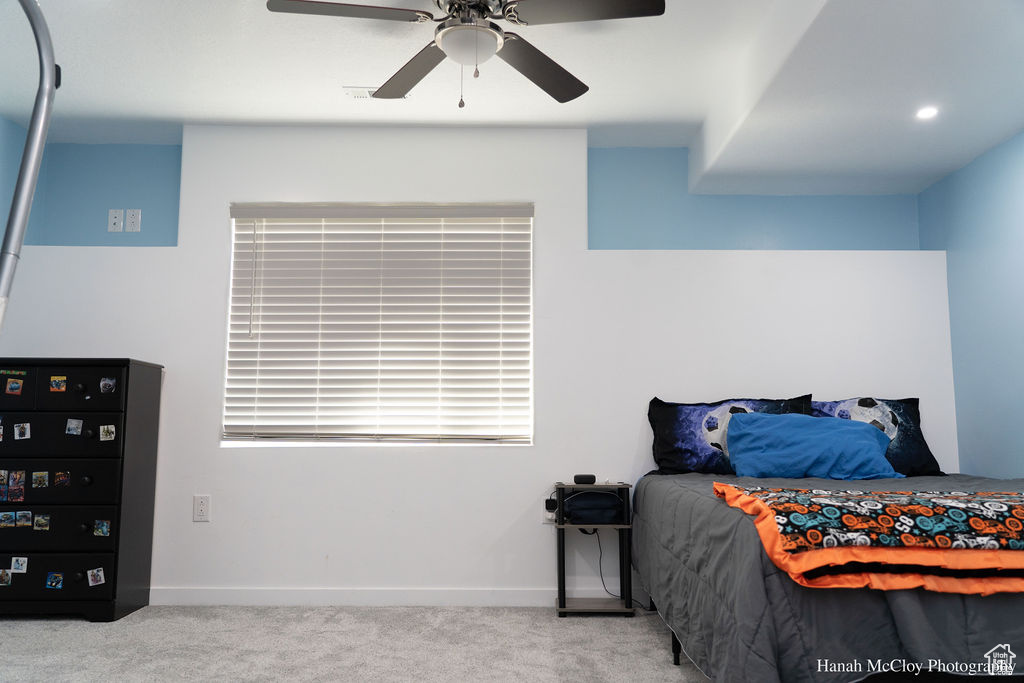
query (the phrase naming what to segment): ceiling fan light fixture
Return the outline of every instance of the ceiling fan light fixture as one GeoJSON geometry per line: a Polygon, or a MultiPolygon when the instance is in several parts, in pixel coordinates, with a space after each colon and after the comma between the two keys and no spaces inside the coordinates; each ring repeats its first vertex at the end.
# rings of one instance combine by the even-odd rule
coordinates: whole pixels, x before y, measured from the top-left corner
{"type": "Polygon", "coordinates": [[[470,66],[482,64],[495,55],[504,43],[504,35],[500,28],[494,24],[486,21],[468,18],[455,18],[441,24],[435,35],[435,43],[449,58],[460,64],[470,66]]]}

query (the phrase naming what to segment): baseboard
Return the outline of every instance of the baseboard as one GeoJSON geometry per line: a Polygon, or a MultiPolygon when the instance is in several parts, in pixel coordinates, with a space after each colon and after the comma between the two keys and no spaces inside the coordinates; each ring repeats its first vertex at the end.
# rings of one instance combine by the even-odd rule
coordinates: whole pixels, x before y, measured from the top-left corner
{"type": "MultiPolygon", "coordinates": [[[[259,606],[467,606],[552,607],[557,593],[552,589],[371,588],[271,588],[201,587],[152,587],[150,597],[150,605],[236,605],[259,606]]],[[[573,594],[582,597],[598,597],[604,594],[579,591],[573,594]]]]}

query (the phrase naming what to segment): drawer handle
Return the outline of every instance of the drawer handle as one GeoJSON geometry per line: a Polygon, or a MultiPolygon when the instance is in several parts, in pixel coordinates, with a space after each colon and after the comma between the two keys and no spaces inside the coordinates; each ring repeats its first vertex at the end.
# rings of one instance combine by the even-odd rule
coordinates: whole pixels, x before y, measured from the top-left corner
{"type": "Polygon", "coordinates": [[[86,438],[92,438],[94,435],[94,431],[91,429],[86,428],[88,429],[83,430],[83,436],[86,438]]]}
{"type": "Polygon", "coordinates": [[[90,531],[93,527],[89,524],[84,522],[79,525],[80,530],[84,533],[90,531]]]}
{"type": "Polygon", "coordinates": [[[85,475],[81,477],[81,482],[82,486],[89,486],[93,483],[93,479],[90,475],[85,475]]]}
{"type": "Polygon", "coordinates": [[[85,385],[81,383],[76,383],[73,388],[74,388],[74,391],[79,392],[84,392],[85,390],[85,385]]]}
{"type": "Polygon", "coordinates": [[[85,573],[81,571],[79,571],[74,574],[74,578],[75,582],[82,582],[85,578],[85,573]]]}

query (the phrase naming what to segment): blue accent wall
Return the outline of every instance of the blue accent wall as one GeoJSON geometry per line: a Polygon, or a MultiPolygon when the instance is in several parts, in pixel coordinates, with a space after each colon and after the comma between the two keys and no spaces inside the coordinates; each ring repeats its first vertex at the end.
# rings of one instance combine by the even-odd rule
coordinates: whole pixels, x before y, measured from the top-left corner
{"type": "Polygon", "coordinates": [[[20,126],[0,116],[0,212],[2,216],[0,222],[5,226],[8,217],[19,170],[22,151],[26,140],[26,130],[20,126]]]}
{"type": "Polygon", "coordinates": [[[91,246],[177,246],[177,235],[181,164],[181,147],[176,145],[105,144],[101,145],[51,143],[46,146],[36,199],[25,243],[33,245],[91,246]],[[142,209],[141,232],[109,233],[107,229],[109,209],[142,209]]]}
{"type": "Polygon", "coordinates": [[[1024,477],[1024,445],[1020,430],[1020,394],[1024,385],[1024,198],[1024,132],[987,153],[924,191],[919,197],[922,247],[947,250],[947,274],[960,463],[963,472],[996,477],[1024,477]]]}
{"type": "MultiPolygon", "coordinates": [[[[60,246],[177,246],[181,164],[181,145],[104,144],[100,145],[62,143],[49,143],[45,147],[24,244],[60,246]],[[137,233],[108,233],[108,209],[142,209],[142,231],[137,233]]],[[[0,116],[0,220],[6,225],[26,137],[26,129],[0,116]]]]}
{"type": "Polygon", "coordinates": [[[588,150],[588,232],[590,249],[753,249],[780,250],[919,250],[917,203],[916,195],[796,196],[728,195],[693,195],[688,192],[688,151],[684,148],[592,148],[588,150]]]}

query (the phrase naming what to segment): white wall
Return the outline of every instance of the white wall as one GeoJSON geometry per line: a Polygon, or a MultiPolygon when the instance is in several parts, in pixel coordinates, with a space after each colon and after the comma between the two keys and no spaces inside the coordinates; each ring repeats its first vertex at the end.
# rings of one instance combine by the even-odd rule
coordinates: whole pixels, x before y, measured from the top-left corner
{"type": "MultiPolygon", "coordinates": [[[[582,471],[630,482],[653,466],[645,408],[651,396],[680,401],[746,396],[790,396],[813,391],[830,400],[857,394],[921,397],[925,433],[944,469],[956,471],[957,459],[944,255],[940,252],[652,252],[586,251],[586,135],[580,130],[303,129],[189,126],[184,133],[179,246],[173,249],[25,247],[0,347],[2,355],[129,356],[166,364],[160,443],[153,577],[155,603],[551,604],[555,583],[553,529],[540,525],[542,504],[552,482],[582,471]],[[227,203],[232,201],[533,201],[536,206],[535,268],[536,438],[533,447],[431,447],[221,448],[219,441],[230,241],[227,203]],[[212,494],[212,524],[191,523],[192,494],[212,494]]],[[[598,594],[592,539],[571,537],[570,584],[581,594],[598,594]]],[[[615,582],[617,562],[606,557],[606,578],[615,582]]]]}

